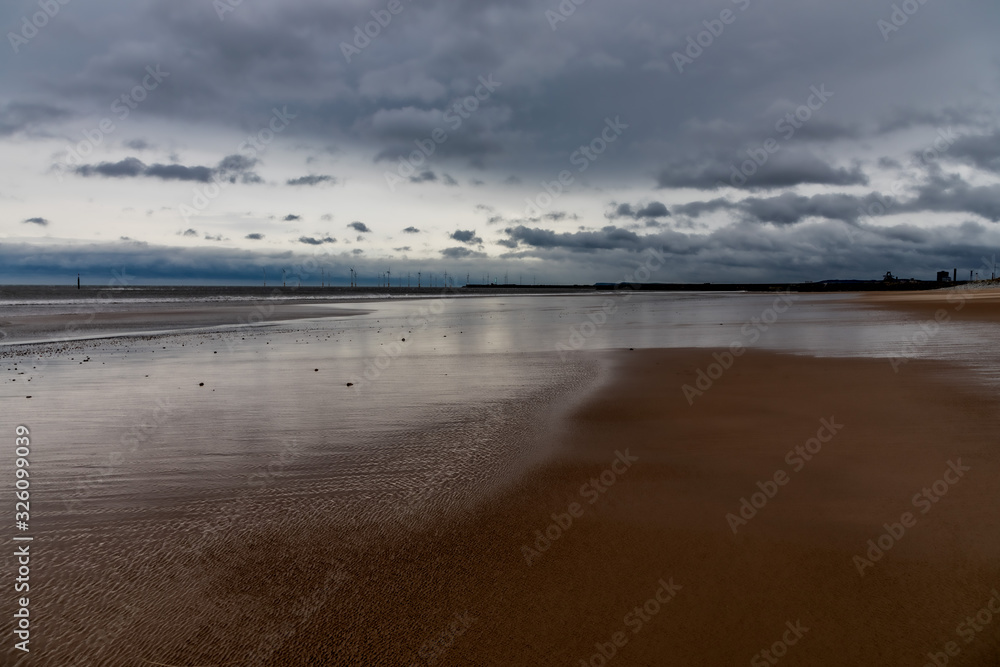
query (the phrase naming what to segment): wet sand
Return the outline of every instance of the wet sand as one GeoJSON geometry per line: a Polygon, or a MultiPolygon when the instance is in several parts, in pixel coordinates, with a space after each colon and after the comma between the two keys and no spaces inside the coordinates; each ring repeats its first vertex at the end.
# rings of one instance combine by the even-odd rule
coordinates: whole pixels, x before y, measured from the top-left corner
{"type": "Polygon", "coordinates": [[[613,379],[571,412],[557,443],[557,458],[468,511],[453,512],[398,534],[387,517],[324,515],[322,498],[292,495],[296,508],[283,518],[266,510],[215,536],[208,549],[165,551],[155,560],[141,559],[108,585],[125,586],[142,576],[149,587],[124,610],[108,608],[116,664],[239,665],[373,664],[379,665],[601,665],[592,655],[614,651],[613,665],[752,664],[758,652],[788,638],[788,665],[919,665],[950,641],[958,641],[962,665],[992,665],[1000,658],[996,623],[965,644],[955,627],[985,606],[1000,583],[1000,531],[996,399],[961,390],[955,368],[916,360],[897,375],[883,360],[816,359],[748,351],[690,406],[680,390],[715,361],[709,349],[608,353],[613,379]],[[862,577],[854,560],[909,510],[917,522],[862,577]],[[735,534],[726,518],[781,469],[789,479],[735,534]],[[924,515],[911,498],[944,477],[951,460],[963,473],[924,515]],[[829,440],[797,473],[785,454],[816,436],[829,440]],[[552,516],[571,512],[579,515],[557,537],[552,516]],[[537,542],[536,530],[550,531],[551,543],[537,542]],[[189,587],[186,572],[196,572],[201,585],[189,587]],[[593,478],[600,488],[580,491],[593,478]]]}

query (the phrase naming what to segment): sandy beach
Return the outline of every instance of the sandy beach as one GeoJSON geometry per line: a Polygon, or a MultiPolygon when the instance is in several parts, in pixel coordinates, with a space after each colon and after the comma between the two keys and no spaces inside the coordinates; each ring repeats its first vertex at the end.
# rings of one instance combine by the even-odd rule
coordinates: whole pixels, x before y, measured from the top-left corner
{"type": "MultiPolygon", "coordinates": [[[[246,331],[233,350],[206,333],[131,340],[126,355],[118,344],[94,342],[86,376],[76,352],[59,352],[31,383],[35,397],[11,419],[38,423],[39,461],[37,603],[39,653],[31,664],[72,665],[636,665],[691,664],[923,665],[939,654],[960,665],[994,665],[1000,660],[1000,618],[981,624],[1000,584],[1000,534],[996,394],[970,381],[962,364],[915,358],[896,369],[884,358],[826,357],[728,346],[577,350],[564,359],[555,351],[481,353],[502,339],[494,305],[467,304],[414,334],[381,313],[246,331]],[[404,336],[415,342],[354,397],[344,381],[369,353],[404,336]],[[114,472],[80,490],[80,468],[114,472]],[[78,396],[79,406],[60,408],[66,395],[78,396]],[[371,352],[357,353],[361,334],[371,352]],[[73,441],[78,453],[56,451],[73,441]],[[121,461],[104,456],[112,444],[121,461]]],[[[646,304],[621,313],[613,335],[627,342],[646,304]]],[[[796,304],[806,316],[828,323],[825,301],[796,304]]],[[[509,321],[525,329],[524,305],[509,309],[509,321]]],[[[771,301],[730,300],[754,313],[771,301]]],[[[705,322],[739,337],[741,313],[730,326],[705,322]]]]}

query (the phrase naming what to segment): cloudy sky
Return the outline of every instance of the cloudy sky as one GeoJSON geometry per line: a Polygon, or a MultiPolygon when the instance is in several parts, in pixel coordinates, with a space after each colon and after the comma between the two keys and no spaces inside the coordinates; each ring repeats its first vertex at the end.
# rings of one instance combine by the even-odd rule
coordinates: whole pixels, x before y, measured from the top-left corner
{"type": "Polygon", "coordinates": [[[1000,7],[995,2],[756,0],[654,2],[650,0],[392,0],[321,2],[317,0],[9,0],[0,9],[5,41],[0,50],[0,282],[69,282],[79,272],[96,284],[124,268],[139,282],[259,282],[263,270],[277,274],[308,259],[345,282],[352,265],[366,282],[388,269],[395,279],[417,271],[543,282],[621,281],[652,247],[668,257],[654,281],[874,279],[886,271],[930,279],[941,269],[981,270],[1000,248],[1000,7]]]}

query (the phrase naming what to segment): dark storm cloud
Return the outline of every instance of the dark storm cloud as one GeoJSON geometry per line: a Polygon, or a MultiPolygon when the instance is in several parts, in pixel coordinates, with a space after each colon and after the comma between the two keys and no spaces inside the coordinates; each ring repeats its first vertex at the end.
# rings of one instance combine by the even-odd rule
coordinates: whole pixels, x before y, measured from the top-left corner
{"type": "Polygon", "coordinates": [[[301,216],[300,215],[292,214],[287,214],[282,220],[288,222],[301,220],[301,216]]]}
{"type": "Polygon", "coordinates": [[[208,183],[217,177],[232,182],[239,180],[244,183],[259,183],[263,180],[251,170],[257,161],[238,155],[226,156],[215,168],[200,166],[191,167],[179,164],[157,164],[147,165],[136,157],[126,158],[118,162],[104,162],[94,165],[81,165],[72,169],[76,174],[85,177],[100,176],[110,178],[124,178],[147,177],[165,180],[190,181],[208,183]]]}
{"type": "Polygon", "coordinates": [[[411,226],[408,227],[402,230],[404,233],[413,234],[420,233],[420,230],[418,228],[411,226]]]}
{"type": "Polygon", "coordinates": [[[47,226],[51,223],[46,218],[38,217],[34,217],[23,220],[23,223],[27,223],[42,226],[47,226]]]}
{"type": "Polygon", "coordinates": [[[354,221],[356,222],[349,223],[346,227],[353,229],[358,232],[363,233],[369,233],[372,231],[364,222],[354,221]]]}
{"type": "Polygon", "coordinates": [[[248,240],[263,240],[265,237],[265,235],[261,233],[249,233],[244,238],[248,240]]]}
{"type": "Polygon", "coordinates": [[[288,180],[285,183],[290,186],[314,186],[323,183],[335,183],[336,179],[332,176],[328,175],[310,175],[288,180]]]}
{"type": "MultiPolygon", "coordinates": [[[[504,160],[516,179],[527,183],[532,172],[546,171],[596,134],[605,115],[618,113],[634,122],[616,160],[642,175],[670,158],[666,147],[687,143],[685,123],[694,119],[744,125],[752,116],[767,132],[784,113],[805,101],[809,86],[828,82],[837,95],[800,129],[796,141],[827,142],[855,137],[861,120],[880,118],[884,132],[978,116],[939,109],[950,88],[985,77],[967,64],[968,49],[980,44],[984,63],[994,51],[989,7],[966,6],[943,27],[930,20],[908,22],[900,39],[886,45],[873,24],[877,9],[860,0],[821,6],[782,2],[752,2],[711,46],[681,73],[672,59],[717,13],[698,3],[656,3],[628,0],[612,4],[589,3],[553,32],[542,10],[556,8],[516,0],[508,2],[456,3],[439,0],[410,4],[360,53],[346,59],[340,44],[353,42],[355,27],[371,20],[370,6],[304,0],[237,5],[220,21],[212,5],[151,0],[115,14],[111,22],[101,7],[74,10],[75,31],[62,36],[66,53],[80,53],[80,67],[54,73],[38,60],[19,60],[18,94],[32,93],[52,105],[63,99],[69,108],[106,109],[108,102],[135,86],[150,63],[161,63],[171,75],[141,103],[142,115],[209,125],[260,124],[274,105],[287,105],[299,114],[289,132],[330,140],[358,138],[367,156],[393,160],[414,150],[414,141],[427,139],[436,127],[449,134],[430,159],[504,160]],[[447,113],[477,90],[480,78],[492,75],[502,84],[465,116],[447,113]],[[864,75],[880,82],[876,95],[861,83],[857,63],[864,63],[864,75]],[[831,57],[844,54],[844,44],[851,44],[851,59],[831,57]]],[[[705,144],[707,154],[723,148],[736,154],[744,142],[705,144]]],[[[663,184],[683,180],[667,172],[663,184]]]]}
{"type": "Polygon", "coordinates": [[[449,235],[449,238],[463,243],[475,245],[482,243],[482,238],[476,236],[475,230],[457,230],[449,235]]]}

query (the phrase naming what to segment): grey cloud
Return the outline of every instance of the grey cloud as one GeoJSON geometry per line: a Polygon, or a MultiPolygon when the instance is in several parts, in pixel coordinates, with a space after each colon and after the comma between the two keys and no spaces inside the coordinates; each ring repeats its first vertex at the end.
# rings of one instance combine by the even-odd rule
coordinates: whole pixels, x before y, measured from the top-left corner
{"type": "Polygon", "coordinates": [[[40,217],[34,217],[23,220],[23,223],[28,223],[37,225],[42,226],[47,226],[51,223],[46,218],[40,217]]]}
{"type": "Polygon", "coordinates": [[[505,229],[510,239],[519,243],[539,248],[562,248],[580,252],[590,252],[609,249],[630,249],[637,250],[643,247],[642,238],[633,232],[613,226],[607,226],[598,231],[583,231],[568,233],[558,233],[554,231],[538,228],[530,228],[523,225],[505,229]]]}
{"type": "Polygon", "coordinates": [[[263,240],[265,237],[265,235],[261,233],[250,233],[243,238],[250,240],[263,240]]]}
{"type": "Polygon", "coordinates": [[[424,171],[411,177],[410,176],[409,181],[413,183],[433,182],[437,180],[437,176],[434,172],[427,170],[424,171]]]}
{"type": "MultiPolygon", "coordinates": [[[[350,223],[346,226],[358,232],[363,233],[370,233],[372,230],[363,222],[357,221],[350,223]]],[[[363,237],[359,237],[359,241],[360,239],[363,237]]]]}
{"type": "Polygon", "coordinates": [[[285,183],[290,186],[314,186],[323,183],[335,183],[336,179],[332,176],[328,175],[310,175],[288,180],[285,183]]]}
{"type": "Polygon", "coordinates": [[[419,229],[413,226],[410,226],[402,230],[404,233],[413,234],[420,233],[419,229]]]}
{"type": "Polygon", "coordinates": [[[441,250],[441,255],[446,258],[453,259],[480,258],[486,257],[485,253],[473,251],[465,247],[452,247],[441,250]]]}
{"type": "Polygon", "coordinates": [[[232,155],[225,158],[214,168],[199,166],[191,167],[179,164],[157,164],[147,165],[136,157],[129,157],[117,162],[104,162],[94,165],[81,165],[74,168],[72,172],[84,177],[101,176],[109,178],[124,178],[147,177],[169,180],[188,181],[208,183],[216,176],[234,182],[238,179],[245,183],[259,183],[263,180],[251,170],[256,161],[237,155],[232,155]]]}
{"type": "Polygon", "coordinates": [[[133,140],[128,140],[122,143],[124,146],[133,150],[140,151],[148,150],[154,147],[150,143],[142,139],[131,139],[133,140]]]}
{"type": "Polygon", "coordinates": [[[320,238],[312,237],[302,236],[298,239],[299,243],[310,245],[319,245],[336,243],[336,239],[329,236],[319,237],[320,238]]]}
{"type": "Polygon", "coordinates": [[[966,162],[984,170],[1000,174],[1000,129],[989,134],[977,135],[967,135],[959,137],[943,154],[949,159],[955,159],[966,162]]]}
{"type": "Polygon", "coordinates": [[[287,214],[283,219],[283,221],[288,222],[297,221],[301,220],[301,216],[296,214],[287,214]]]}
{"type": "Polygon", "coordinates": [[[808,151],[790,148],[774,153],[762,167],[746,156],[731,159],[719,158],[710,159],[676,160],[661,169],[657,179],[659,188],[691,188],[703,190],[713,190],[723,187],[747,188],[751,190],[780,188],[806,184],[814,184],[844,186],[851,185],[867,185],[868,178],[857,164],[851,168],[835,167],[808,151]]]}
{"type": "Polygon", "coordinates": [[[457,230],[450,235],[450,238],[459,242],[476,245],[482,243],[482,239],[476,235],[475,230],[457,230]]]}
{"type": "Polygon", "coordinates": [[[626,217],[638,220],[642,219],[666,217],[670,215],[669,211],[665,205],[658,201],[653,201],[645,205],[634,207],[629,203],[613,204],[615,210],[605,215],[610,219],[626,217]]]}
{"type": "Polygon", "coordinates": [[[918,188],[916,198],[904,204],[906,211],[968,212],[981,216],[993,222],[1000,222],[1000,185],[996,184],[979,186],[972,186],[956,174],[945,175],[940,169],[934,168],[931,173],[929,181],[918,188]]]}

